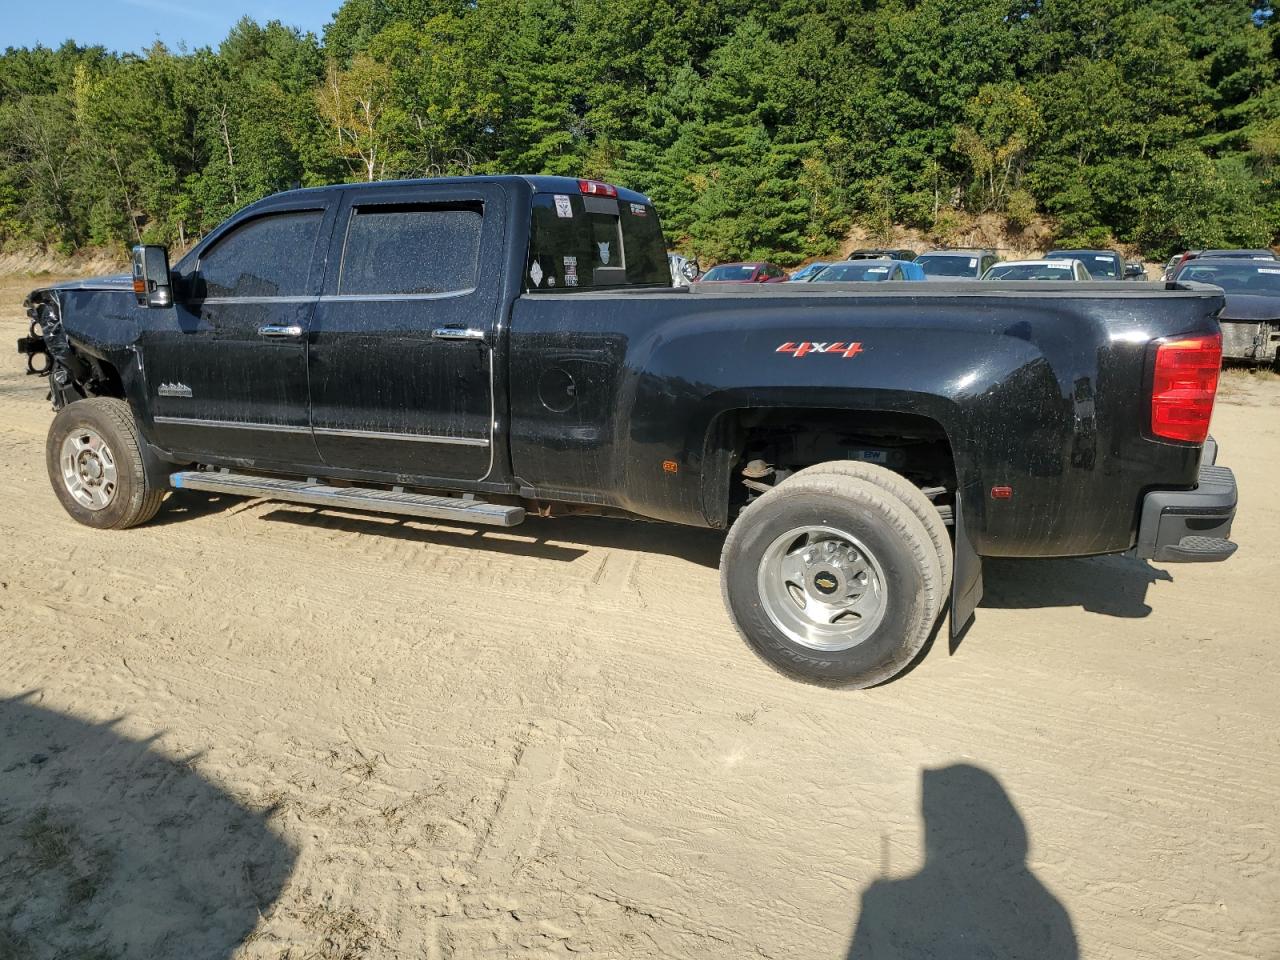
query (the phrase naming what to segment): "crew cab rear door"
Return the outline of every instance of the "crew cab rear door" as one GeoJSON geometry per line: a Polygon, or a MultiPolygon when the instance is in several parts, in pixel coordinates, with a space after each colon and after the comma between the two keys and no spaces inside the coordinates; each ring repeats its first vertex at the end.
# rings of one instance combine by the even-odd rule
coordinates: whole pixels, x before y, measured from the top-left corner
{"type": "Polygon", "coordinates": [[[344,193],[333,238],[331,263],[312,327],[309,363],[312,430],[322,461],[335,468],[424,480],[480,481],[491,471],[493,447],[493,360],[503,277],[506,206],[500,185],[480,184],[353,188],[344,193]]]}
{"type": "Polygon", "coordinates": [[[308,329],[319,292],[337,195],[318,194],[289,198],[230,221],[178,265],[173,308],[141,311],[145,325],[140,337],[154,436],[159,446],[179,454],[260,464],[311,464],[317,459],[309,425],[306,352],[308,329]]]}

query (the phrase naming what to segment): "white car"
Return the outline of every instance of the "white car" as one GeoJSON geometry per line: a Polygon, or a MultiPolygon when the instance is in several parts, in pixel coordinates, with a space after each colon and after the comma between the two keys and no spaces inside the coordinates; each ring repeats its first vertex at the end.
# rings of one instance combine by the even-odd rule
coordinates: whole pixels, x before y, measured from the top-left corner
{"type": "Polygon", "coordinates": [[[1076,259],[1033,260],[1005,261],[990,267],[982,276],[982,280],[1043,280],[1066,281],[1086,281],[1094,279],[1082,262],[1076,259]]]}

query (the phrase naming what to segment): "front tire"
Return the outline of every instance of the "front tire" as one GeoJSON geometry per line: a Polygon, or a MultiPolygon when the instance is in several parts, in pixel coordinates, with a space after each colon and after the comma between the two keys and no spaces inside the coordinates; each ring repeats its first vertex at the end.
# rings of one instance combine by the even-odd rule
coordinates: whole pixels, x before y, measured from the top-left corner
{"type": "Polygon", "coordinates": [[[758,498],[742,512],[727,536],[721,560],[722,593],[731,618],[748,645],[769,665],[791,677],[826,686],[867,687],[888,679],[907,667],[928,640],[942,603],[943,580],[937,551],[926,527],[904,503],[871,482],[850,476],[820,473],[792,478],[758,498]]]}
{"type": "Polygon", "coordinates": [[[46,444],[46,465],[55,493],[66,511],[78,522],[99,529],[125,529],[153,519],[167,491],[149,487],[143,463],[142,442],[128,404],[116,398],[92,398],[69,403],[53,418],[46,444]]]}

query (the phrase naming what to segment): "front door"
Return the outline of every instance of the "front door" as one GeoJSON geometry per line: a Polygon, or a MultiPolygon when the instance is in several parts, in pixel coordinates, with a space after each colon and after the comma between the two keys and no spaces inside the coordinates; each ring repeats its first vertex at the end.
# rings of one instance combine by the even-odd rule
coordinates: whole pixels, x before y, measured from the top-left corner
{"type": "Polygon", "coordinates": [[[178,299],[173,309],[145,311],[148,328],[142,334],[143,363],[151,399],[154,439],[163,449],[252,465],[314,465],[318,459],[309,426],[306,341],[317,297],[327,237],[324,200],[310,208],[272,210],[232,224],[179,266],[175,291],[178,299]]]}
{"type": "Polygon", "coordinates": [[[504,272],[504,203],[497,185],[351,189],[339,210],[330,259],[333,264],[313,319],[309,365],[312,427],[319,454],[332,467],[414,480],[480,481],[489,474],[493,461],[493,353],[504,272]]]}

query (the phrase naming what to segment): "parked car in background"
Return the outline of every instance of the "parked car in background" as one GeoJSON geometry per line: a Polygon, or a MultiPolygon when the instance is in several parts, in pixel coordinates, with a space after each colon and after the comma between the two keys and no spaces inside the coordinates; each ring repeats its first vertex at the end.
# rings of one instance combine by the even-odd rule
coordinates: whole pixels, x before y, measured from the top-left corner
{"type": "Polygon", "coordinates": [[[1188,250],[1177,256],[1166,267],[1165,280],[1173,279],[1182,265],[1191,260],[1203,258],[1208,259],[1243,259],[1276,260],[1277,256],[1273,250],[1262,248],[1252,249],[1241,248],[1237,249],[1222,249],[1188,250]]]}
{"type": "Polygon", "coordinates": [[[1119,253],[1113,250],[1095,249],[1056,249],[1048,252],[1044,258],[1050,260],[1077,260],[1084,264],[1092,279],[1101,280],[1114,280],[1145,279],[1145,270],[1140,262],[1127,263],[1119,253]]]}
{"type": "Polygon", "coordinates": [[[830,264],[827,262],[815,262],[805,266],[791,274],[788,278],[789,282],[806,282],[812,280],[814,276],[830,264]]]}
{"type": "Polygon", "coordinates": [[[920,266],[912,261],[903,261],[892,259],[869,259],[865,260],[848,261],[830,265],[813,277],[814,283],[831,282],[925,281],[925,275],[920,266]]]}
{"type": "Polygon", "coordinates": [[[993,250],[971,249],[944,249],[924,252],[914,259],[922,268],[927,280],[976,280],[981,278],[991,266],[999,262],[999,258],[993,250]]]}
{"type": "Polygon", "coordinates": [[[1173,278],[1177,283],[1192,282],[1212,284],[1222,289],[1226,295],[1225,305],[1218,318],[1222,329],[1224,360],[1233,360],[1256,365],[1278,365],[1277,349],[1280,345],[1280,262],[1236,257],[1232,258],[1197,258],[1183,264],[1173,278]]]}
{"type": "Polygon", "coordinates": [[[1089,271],[1080,260],[1073,259],[1043,259],[1002,262],[992,267],[982,276],[983,280],[996,280],[1021,281],[1032,280],[1085,281],[1093,279],[1089,271]]]}
{"type": "Polygon", "coordinates": [[[914,261],[916,252],[903,248],[892,249],[888,248],[863,248],[852,251],[846,259],[850,260],[873,259],[890,259],[902,261],[914,261]]]}
{"type": "Polygon", "coordinates": [[[687,287],[692,282],[696,280],[700,274],[700,268],[697,262],[676,253],[668,253],[668,261],[673,287],[687,287]]]}
{"type": "Polygon", "coordinates": [[[701,278],[701,282],[710,283],[766,283],[783,282],[787,280],[787,274],[780,266],[767,262],[720,264],[710,269],[701,278]]]}

